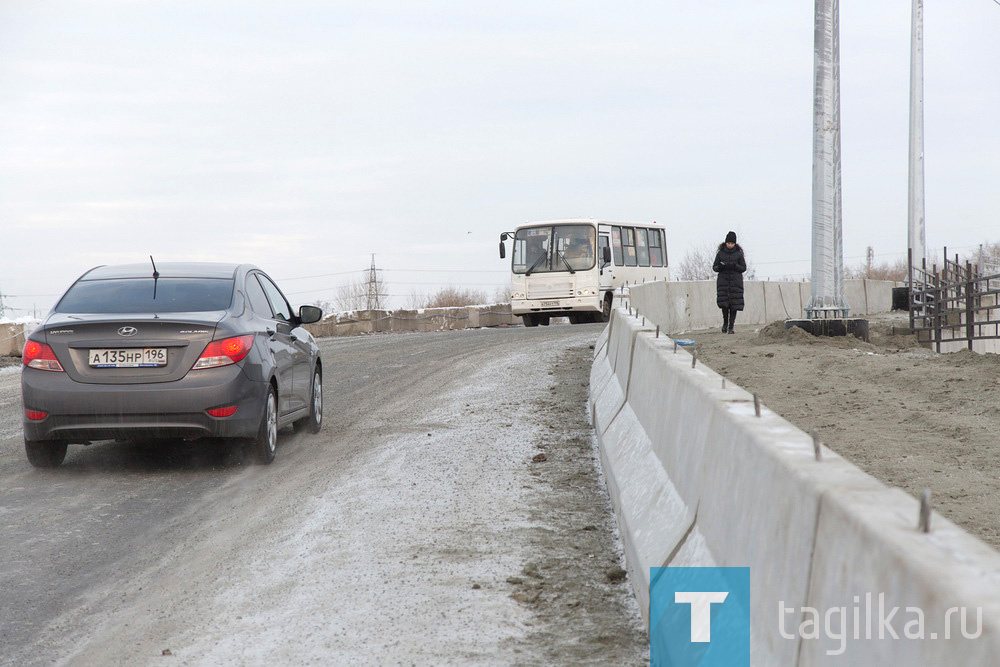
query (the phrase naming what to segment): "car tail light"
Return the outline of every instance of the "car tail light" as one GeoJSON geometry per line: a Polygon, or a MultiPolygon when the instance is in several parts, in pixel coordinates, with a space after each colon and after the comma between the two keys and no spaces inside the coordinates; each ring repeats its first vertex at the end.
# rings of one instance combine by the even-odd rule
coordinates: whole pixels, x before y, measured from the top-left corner
{"type": "Polygon", "coordinates": [[[42,420],[48,416],[47,412],[35,410],[25,409],[25,415],[28,420],[37,421],[42,420]]]}
{"type": "Polygon", "coordinates": [[[230,406],[226,407],[222,407],[205,410],[210,416],[222,418],[231,416],[237,412],[239,406],[230,406]]]}
{"type": "Polygon", "coordinates": [[[51,347],[46,344],[30,340],[25,343],[22,353],[22,361],[25,366],[41,370],[47,371],[64,372],[63,368],[57,359],[51,347]]]}
{"type": "Polygon", "coordinates": [[[238,362],[245,358],[250,352],[254,339],[254,335],[243,335],[210,342],[194,365],[192,370],[218,367],[233,364],[238,362]]]}

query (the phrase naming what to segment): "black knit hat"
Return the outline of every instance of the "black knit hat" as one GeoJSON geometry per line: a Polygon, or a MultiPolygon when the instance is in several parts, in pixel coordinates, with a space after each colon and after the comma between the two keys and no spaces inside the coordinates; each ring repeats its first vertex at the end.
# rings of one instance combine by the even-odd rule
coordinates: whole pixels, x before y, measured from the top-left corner
{"type": "Polygon", "coordinates": [[[732,231],[729,231],[725,239],[725,243],[737,243],[737,238],[736,233],[732,231]]]}

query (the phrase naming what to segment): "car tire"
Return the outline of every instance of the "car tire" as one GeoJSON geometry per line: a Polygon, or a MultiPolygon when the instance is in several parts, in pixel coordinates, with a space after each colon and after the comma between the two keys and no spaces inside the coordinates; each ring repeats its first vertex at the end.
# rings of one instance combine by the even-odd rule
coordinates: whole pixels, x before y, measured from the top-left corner
{"type": "Polygon", "coordinates": [[[25,440],[25,449],[28,460],[32,466],[40,468],[51,468],[59,466],[64,460],[67,450],[67,444],[64,442],[52,441],[29,441],[25,440]]]}
{"type": "Polygon", "coordinates": [[[260,426],[256,437],[251,441],[250,446],[251,453],[256,463],[264,465],[272,463],[275,457],[277,441],[278,421],[276,392],[273,386],[269,384],[260,426]]]}
{"type": "Polygon", "coordinates": [[[322,423],[323,400],[322,379],[322,375],[318,366],[313,370],[312,379],[312,387],[310,397],[310,411],[308,416],[293,423],[293,428],[296,433],[304,431],[314,435],[320,431],[322,423]]]}

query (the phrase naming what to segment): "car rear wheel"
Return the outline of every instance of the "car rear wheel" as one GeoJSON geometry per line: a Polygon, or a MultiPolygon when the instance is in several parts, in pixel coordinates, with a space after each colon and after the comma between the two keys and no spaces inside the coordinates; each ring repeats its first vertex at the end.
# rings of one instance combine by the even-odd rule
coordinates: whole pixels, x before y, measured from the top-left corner
{"type": "Polygon", "coordinates": [[[278,426],[276,393],[273,385],[268,385],[268,392],[258,434],[251,443],[251,451],[256,463],[267,465],[273,462],[276,450],[278,426]]]}
{"type": "Polygon", "coordinates": [[[29,462],[33,467],[46,468],[57,467],[63,462],[67,451],[67,445],[65,442],[47,441],[29,441],[25,440],[25,450],[29,462]]]}
{"type": "Polygon", "coordinates": [[[296,433],[304,430],[309,433],[314,434],[319,432],[322,424],[323,399],[322,380],[321,370],[317,367],[313,372],[312,381],[312,387],[310,401],[310,412],[308,416],[293,423],[293,427],[296,433]]]}

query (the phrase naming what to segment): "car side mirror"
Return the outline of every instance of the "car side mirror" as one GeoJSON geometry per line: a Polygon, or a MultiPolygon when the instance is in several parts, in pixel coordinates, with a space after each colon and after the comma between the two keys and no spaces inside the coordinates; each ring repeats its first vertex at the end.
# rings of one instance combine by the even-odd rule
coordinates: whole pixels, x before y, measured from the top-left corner
{"type": "Polygon", "coordinates": [[[306,324],[314,323],[322,319],[323,311],[316,306],[304,305],[299,308],[298,318],[301,324],[306,324]]]}

